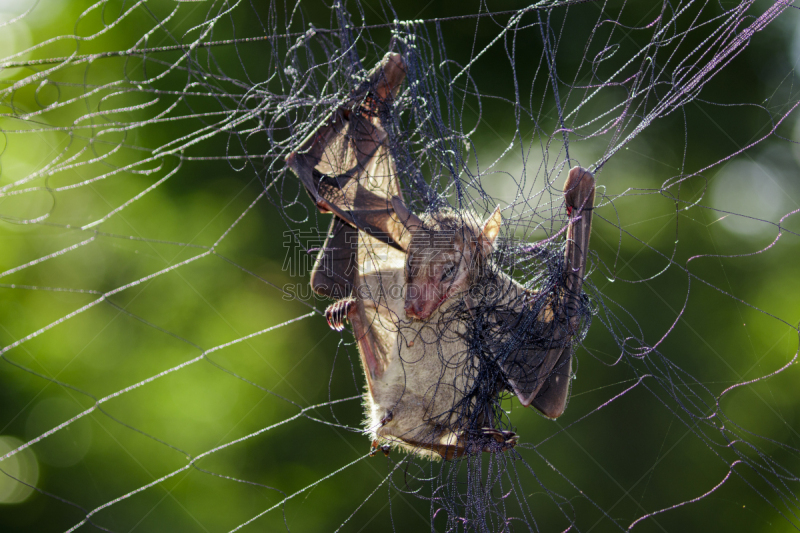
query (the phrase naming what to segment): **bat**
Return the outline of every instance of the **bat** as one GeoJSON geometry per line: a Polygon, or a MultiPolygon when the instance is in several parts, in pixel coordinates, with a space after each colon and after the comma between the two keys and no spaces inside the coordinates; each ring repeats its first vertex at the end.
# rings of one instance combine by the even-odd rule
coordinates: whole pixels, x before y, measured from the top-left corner
{"type": "Polygon", "coordinates": [[[480,227],[473,214],[450,211],[431,214],[423,221],[411,213],[404,203],[380,117],[390,109],[405,75],[405,63],[399,54],[387,54],[361,86],[287,157],[287,166],[294,171],[321,212],[335,215],[312,272],[311,285],[317,293],[338,300],[325,311],[330,326],[339,331],[350,320],[368,381],[365,402],[368,428],[378,442],[387,442],[424,456],[450,458],[477,451],[502,451],[515,446],[518,437],[512,432],[494,428],[490,417],[481,406],[467,405],[473,416],[465,417],[464,392],[475,384],[466,369],[470,362],[470,321],[452,318],[454,309],[466,302],[472,314],[484,308],[488,291],[466,291],[477,286],[495,287],[503,296],[485,323],[514,348],[497,355],[508,382],[524,405],[533,405],[552,418],[561,414],[568,398],[571,363],[571,336],[578,325],[568,311],[575,307],[583,278],[594,187],[592,175],[573,168],[564,190],[570,218],[566,263],[573,265],[559,294],[541,295],[529,291],[489,265],[489,255],[502,223],[498,210],[480,227]],[[451,238],[448,254],[430,253],[446,232],[451,238]],[[521,325],[534,333],[519,336],[521,325]],[[447,231],[437,220],[447,221],[447,231]]]}
{"type": "MultiPolygon", "coordinates": [[[[325,311],[329,323],[335,330],[342,330],[346,319],[351,323],[365,372],[367,385],[365,400],[369,428],[376,441],[387,442],[422,456],[452,458],[471,450],[497,450],[511,448],[517,441],[514,433],[483,426],[469,439],[458,422],[459,414],[455,407],[470,384],[461,370],[469,357],[465,323],[457,320],[420,322],[407,318],[403,309],[405,297],[405,252],[410,236],[394,213],[392,199],[403,199],[386,143],[387,136],[380,123],[380,111],[386,106],[390,106],[404,78],[405,64],[399,54],[387,54],[371,73],[363,89],[355,89],[347,102],[336,110],[287,157],[287,166],[294,171],[321,212],[334,214],[325,243],[318,254],[311,276],[311,284],[316,293],[338,300],[325,311]]],[[[446,305],[437,310],[437,317],[448,312],[446,305]]]]}

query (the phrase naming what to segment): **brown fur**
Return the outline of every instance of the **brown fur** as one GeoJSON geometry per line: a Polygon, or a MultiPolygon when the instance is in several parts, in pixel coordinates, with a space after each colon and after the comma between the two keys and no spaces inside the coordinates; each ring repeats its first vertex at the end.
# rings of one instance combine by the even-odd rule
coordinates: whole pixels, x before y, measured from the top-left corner
{"type": "Polygon", "coordinates": [[[470,384],[464,372],[470,354],[463,338],[467,328],[463,321],[443,320],[443,315],[454,302],[444,305],[426,322],[406,318],[403,306],[405,295],[405,254],[362,234],[359,246],[359,272],[356,279],[357,306],[361,312],[349,315],[363,357],[368,352],[378,350],[380,345],[387,347],[382,372],[373,377],[368,374],[368,391],[365,395],[368,428],[376,439],[430,458],[450,458],[463,453],[466,443],[454,409],[470,384]]]}

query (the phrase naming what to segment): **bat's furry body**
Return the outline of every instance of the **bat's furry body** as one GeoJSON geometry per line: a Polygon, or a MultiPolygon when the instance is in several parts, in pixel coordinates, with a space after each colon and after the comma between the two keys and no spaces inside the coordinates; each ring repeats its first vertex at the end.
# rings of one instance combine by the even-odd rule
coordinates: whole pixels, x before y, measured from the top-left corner
{"type": "MultiPolygon", "coordinates": [[[[403,307],[405,298],[405,255],[364,235],[359,250],[359,272],[356,277],[354,302],[348,314],[357,339],[367,375],[368,393],[366,397],[368,427],[377,439],[401,446],[418,454],[447,457],[462,453],[466,444],[456,406],[471,385],[468,371],[469,351],[465,339],[467,327],[463,320],[447,319],[449,308],[457,302],[442,306],[430,320],[423,322],[406,317],[403,307]]],[[[500,445],[512,437],[501,433],[500,438],[494,436],[480,446],[500,445]]]]}

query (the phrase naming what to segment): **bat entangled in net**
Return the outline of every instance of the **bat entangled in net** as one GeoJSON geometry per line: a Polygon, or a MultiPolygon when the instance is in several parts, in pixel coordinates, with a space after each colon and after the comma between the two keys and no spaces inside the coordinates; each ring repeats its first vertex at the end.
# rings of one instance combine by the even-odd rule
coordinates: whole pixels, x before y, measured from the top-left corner
{"type": "Polygon", "coordinates": [[[790,1],[619,3],[548,1],[520,7],[481,3],[456,8],[423,2],[267,3],[236,1],[171,2],[115,0],[63,2],[43,0],[0,4],[2,54],[0,136],[0,527],[5,531],[348,530],[526,531],[693,530],[769,531],[798,528],[796,259],[798,252],[798,14],[790,1]]]}

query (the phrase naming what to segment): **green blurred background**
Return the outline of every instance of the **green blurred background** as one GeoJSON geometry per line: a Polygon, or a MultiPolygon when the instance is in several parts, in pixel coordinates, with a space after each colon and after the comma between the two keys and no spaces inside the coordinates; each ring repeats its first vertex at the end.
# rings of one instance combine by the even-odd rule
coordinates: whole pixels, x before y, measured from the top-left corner
{"type": "MultiPolygon", "coordinates": [[[[87,163],[32,178],[33,191],[0,198],[0,345],[7,347],[0,368],[0,456],[91,408],[95,409],[0,464],[5,473],[35,484],[39,492],[0,476],[1,531],[62,531],[82,522],[88,512],[130,494],[93,514],[83,528],[122,531],[227,531],[264,512],[245,531],[331,531],[418,530],[431,528],[430,477],[451,473],[448,465],[421,461],[392,471],[400,456],[365,458],[370,442],[361,433],[363,376],[351,336],[334,334],[317,313],[327,302],[287,299],[278,287],[305,287],[307,274],[286,272],[286,231],[325,226],[294,181],[281,182],[250,208],[270,178],[268,160],[220,160],[244,152],[221,134],[173,154],[108,175],[151,156],[153,150],[220,120],[214,115],[141,126],[126,133],[108,131],[108,124],[154,117],[188,84],[186,71],[172,72],[156,85],[161,94],[136,89],[138,81],[158,77],[181,53],[159,52],[147,60],[116,56],[58,70],[50,83],[13,84],[54,64],[4,69],[0,188],[42,169],[57,156],[87,163]],[[151,192],[100,224],[81,230],[167,176],[151,192]],[[72,250],[16,271],[22,265],[74,245],[72,250]],[[296,198],[298,203],[279,210],[271,200],[296,198]],[[72,99],[75,103],[39,114],[47,105],[72,99]],[[119,92],[92,88],[119,79],[119,92]],[[92,113],[113,108],[128,109],[107,116],[92,113]],[[97,176],[107,177],[79,187],[69,187],[97,176]],[[280,506],[284,497],[307,489],[280,506]]],[[[761,33],[689,104],[654,124],[607,163],[597,177],[604,196],[595,218],[592,296],[610,311],[597,315],[581,350],[569,409],[556,423],[507,402],[524,460],[507,465],[515,481],[504,513],[530,517],[509,527],[561,531],[572,521],[581,532],[626,529],[637,517],[700,497],[726,478],[734,449],[757,458],[751,444],[776,462],[763,477],[743,465],[713,494],[638,524],[636,531],[789,531],[797,528],[798,416],[797,367],[792,364],[773,377],[723,394],[727,388],[776,372],[792,361],[798,348],[800,224],[789,216],[779,241],[772,223],[800,205],[798,122],[795,112],[765,141],[722,164],[706,168],[760,138],[798,100],[799,16],[791,9],[761,33]],[[685,371],[705,386],[696,413],[721,409],[711,423],[729,428],[745,440],[732,444],[707,425],[684,416],[665,388],[679,396],[690,381],[685,371]],[[659,350],[645,362],[623,357],[607,322],[611,318],[659,350]],[[671,383],[647,377],[634,387],[649,363],[662,367],[671,383]],[[666,180],[703,170],[678,186],[666,180]]],[[[155,28],[145,46],[160,47],[194,40],[222,3],[199,2],[163,2],[136,4],[82,2],[39,2],[26,17],[3,28],[2,45],[6,57],[42,42],[12,62],[127,49],[165,18],[169,33],[155,28]],[[90,39],[48,39],[60,35],[97,36],[90,39]],[[121,23],[109,24],[130,9],[121,23]]],[[[509,101],[484,98],[479,119],[475,99],[466,99],[461,130],[470,129],[480,165],[498,160],[481,184],[499,203],[512,203],[518,191],[531,195],[540,185],[524,183],[519,144],[501,156],[520,131],[530,181],[543,158],[529,118],[517,124],[509,101]]],[[[598,19],[619,19],[626,28],[613,36],[621,57],[645,45],[662,4],[587,4],[553,10],[551,26],[559,36],[558,73],[569,82],[598,50],[583,50],[589,32],[609,31],[598,19]]],[[[231,110],[249,88],[263,82],[275,94],[281,88],[269,77],[287,49],[260,41],[198,52],[198,67],[212,74],[221,69],[242,84],[215,82],[220,98],[187,97],[175,115],[231,110]]],[[[511,61],[509,39],[488,48],[469,70],[480,93],[513,99],[514,75],[528,91],[541,62],[541,35],[534,27],[518,32],[511,61]]],[[[327,4],[303,3],[304,21],[293,6],[238,4],[218,20],[208,40],[264,35],[260,24],[295,16],[292,29],[335,27],[327,4]]],[[[464,65],[497,36],[507,17],[441,21],[441,38],[450,58],[464,65]]],[[[413,1],[395,5],[398,19],[431,19],[479,12],[479,3],[413,1]]],[[[540,71],[541,93],[520,96],[538,115],[544,131],[553,131],[557,115],[540,71]]],[[[392,21],[386,4],[367,2],[347,5],[355,24],[392,21]]],[[[610,142],[607,136],[570,145],[570,155],[586,166],[600,159],[610,142]]],[[[367,68],[381,55],[390,32],[382,28],[358,45],[367,68]]],[[[591,117],[610,107],[618,96],[608,92],[581,111],[591,117]]],[[[10,21],[33,3],[0,1],[3,20],[10,21]]],[[[255,135],[247,139],[247,154],[266,153],[270,140],[255,135]]],[[[539,240],[558,223],[543,218],[543,227],[524,236],[539,240]]],[[[563,100],[570,109],[586,95],[578,90],[563,100]]],[[[690,34],[678,56],[701,44],[690,34]]],[[[694,25],[722,11],[709,5],[694,25]]],[[[434,24],[427,24],[427,37],[439,44],[434,24]]],[[[444,514],[438,514],[433,527],[444,530],[444,514]]],[[[277,124],[276,141],[286,137],[277,124]]]]}

